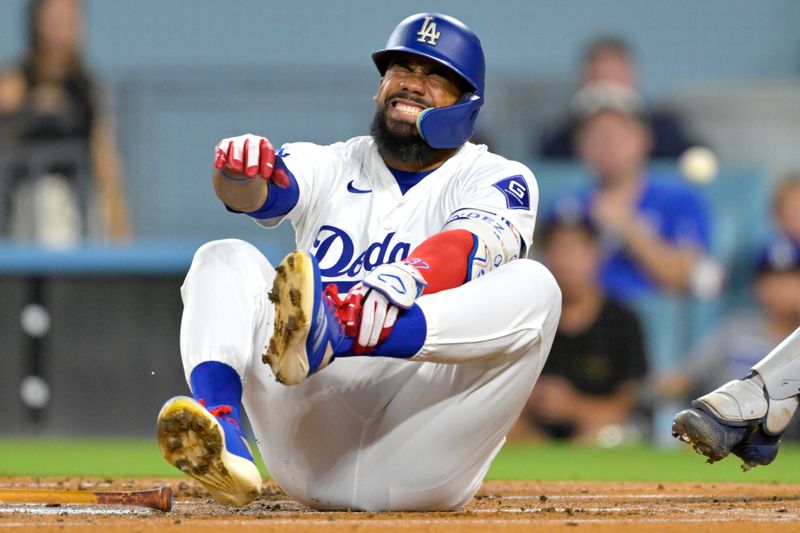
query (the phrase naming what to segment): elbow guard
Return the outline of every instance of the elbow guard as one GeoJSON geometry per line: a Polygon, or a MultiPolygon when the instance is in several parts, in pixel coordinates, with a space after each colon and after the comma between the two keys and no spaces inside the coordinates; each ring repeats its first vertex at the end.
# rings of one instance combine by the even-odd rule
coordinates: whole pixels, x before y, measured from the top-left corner
{"type": "Polygon", "coordinates": [[[519,233],[509,221],[500,215],[485,210],[470,208],[464,208],[453,212],[441,231],[460,229],[468,231],[475,236],[475,244],[469,258],[466,281],[473,280],[497,268],[502,265],[520,257],[524,251],[524,243],[519,233]]]}

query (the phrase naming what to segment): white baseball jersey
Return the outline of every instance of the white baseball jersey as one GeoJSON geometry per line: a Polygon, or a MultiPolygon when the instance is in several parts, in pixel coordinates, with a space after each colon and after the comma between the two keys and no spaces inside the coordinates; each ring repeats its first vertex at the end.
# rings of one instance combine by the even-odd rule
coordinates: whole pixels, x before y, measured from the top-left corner
{"type": "MultiPolygon", "coordinates": [[[[266,296],[276,272],[256,247],[234,239],[207,243],[197,253],[181,292],[186,306],[181,331],[181,352],[187,379],[198,364],[212,359],[229,365],[242,377],[244,405],[267,469],[289,496],[318,509],[409,510],[458,508],[473,497],[512,424],[518,417],[545,362],[557,328],[561,299],[555,280],[542,265],[526,259],[512,261],[456,288],[420,297],[416,302],[425,320],[425,342],[413,361],[388,357],[342,357],[296,386],[280,385],[261,359],[273,331],[274,309],[266,296]]],[[[298,184],[298,203],[284,216],[258,222],[271,227],[288,217],[295,227],[298,246],[316,253],[324,279],[346,286],[362,279],[365,272],[382,263],[399,260],[454,218],[455,227],[466,219],[450,216],[472,210],[488,211],[510,223],[529,245],[532,238],[538,192],[533,175],[526,167],[488,152],[485,147],[466,143],[449,160],[402,195],[396,180],[382,160],[371,137],[360,137],[329,146],[300,143],[284,145],[278,152],[298,184]]]]}
{"type": "Polygon", "coordinates": [[[403,195],[394,177],[382,159],[371,136],[360,136],[341,143],[325,146],[308,143],[289,143],[280,148],[278,154],[298,182],[299,201],[285,217],[258,220],[262,225],[273,227],[287,217],[292,223],[296,234],[297,247],[311,251],[318,259],[323,280],[348,288],[378,265],[403,259],[425,239],[441,231],[451,214],[462,208],[480,209],[502,216],[512,224],[527,246],[532,241],[538,200],[538,189],[534,176],[525,165],[488,152],[484,145],[465,144],[448,160],[403,195]]]}

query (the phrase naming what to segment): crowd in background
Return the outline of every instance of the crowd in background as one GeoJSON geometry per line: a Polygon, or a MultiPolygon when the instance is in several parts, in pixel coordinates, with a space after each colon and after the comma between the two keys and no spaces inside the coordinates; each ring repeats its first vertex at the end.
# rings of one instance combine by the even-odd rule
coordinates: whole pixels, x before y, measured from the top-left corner
{"type": "MultiPolygon", "coordinates": [[[[645,330],[635,308],[638,298],[663,294],[693,300],[698,271],[710,261],[714,219],[701,187],[686,182],[673,167],[654,171],[652,160],[675,160],[702,142],[685,128],[678,112],[648,106],[640,91],[640,72],[632,46],[619,36],[607,36],[588,42],[578,68],[576,89],[562,118],[548,125],[529,155],[533,158],[570,161],[585,168],[585,186],[561,198],[542,198],[534,254],[552,270],[563,291],[563,314],[552,352],[514,434],[520,436],[598,442],[613,429],[640,436],[648,434],[653,397],[686,399],[746,373],[748,369],[800,323],[800,174],[785,175],[773,193],[774,234],[750,257],[752,302],[743,308],[729,310],[714,330],[674,361],[683,361],[667,371],[653,368],[645,330]]],[[[73,245],[90,236],[108,241],[128,239],[132,235],[111,110],[97,80],[89,72],[82,56],[82,4],[77,0],[32,0],[29,7],[27,52],[0,72],[0,160],[5,168],[0,183],[0,230],[5,237],[55,246],[73,245]]]]}
{"type": "MultiPolygon", "coordinates": [[[[518,424],[515,435],[613,444],[652,433],[651,414],[659,402],[684,402],[735,378],[747,376],[751,367],[800,325],[800,175],[788,175],[779,182],[773,194],[774,234],[747,258],[753,302],[740,309],[730,309],[719,325],[690,347],[687,354],[674,354],[672,368],[648,370],[648,357],[640,323],[634,310],[637,300],[654,294],[683,298],[689,302],[699,296],[715,297],[723,288],[724,264],[711,290],[697,290],[698,275],[709,265],[713,216],[702,189],[681,179],[677,169],[654,171],[653,160],[677,160],[700,143],[682,128],[680,119],[673,111],[648,109],[638,91],[638,71],[630,46],[618,37],[603,37],[587,44],[579,76],[580,83],[562,120],[543,135],[538,151],[539,158],[571,159],[584,165],[588,184],[581,190],[541,206],[538,257],[551,269],[563,291],[563,312],[557,336],[542,375],[518,424]]],[[[788,435],[800,434],[795,428],[788,435]]]]}
{"type": "Polygon", "coordinates": [[[75,245],[88,236],[117,240],[128,238],[130,231],[122,182],[122,175],[111,114],[97,82],[89,72],[82,56],[83,18],[80,0],[32,0],[29,4],[27,18],[27,50],[22,58],[0,71],[0,160],[6,169],[0,188],[1,213],[0,232],[15,239],[59,247],[75,245]]]}

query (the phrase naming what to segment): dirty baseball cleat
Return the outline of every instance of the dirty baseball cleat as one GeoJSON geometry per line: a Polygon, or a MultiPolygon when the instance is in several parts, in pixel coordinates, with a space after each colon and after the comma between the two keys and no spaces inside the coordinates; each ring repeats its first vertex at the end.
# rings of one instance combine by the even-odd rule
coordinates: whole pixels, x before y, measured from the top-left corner
{"type": "Polygon", "coordinates": [[[339,351],[352,345],[352,339],[345,334],[345,327],[340,317],[339,307],[342,303],[330,287],[323,289],[318,265],[315,257],[306,251],[298,250],[286,256],[277,268],[273,287],[268,296],[275,308],[274,331],[263,359],[264,364],[269,364],[278,381],[287,385],[299,384],[308,376],[327,366],[339,351]]]}
{"type": "Polygon", "coordinates": [[[251,502],[260,494],[262,479],[240,426],[237,409],[227,405],[214,406],[207,409],[203,404],[189,397],[179,396],[168,400],[159,413],[157,425],[157,439],[163,456],[173,466],[201,482],[217,502],[241,506],[251,502]]]}
{"type": "Polygon", "coordinates": [[[707,457],[710,463],[723,459],[732,453],[743,460],[742,468],[746,471],[755,466],[769,464],[774,460],[778,452],[780,440],[780,436],[772,436],[764,434],[756,424],[748,427],[738,427],[727,425],[715,417],[697,408],[691,408],[680,412],[674,418],[672,429],[673,436],[691,445],[695,451],[707,457]]]}
{"type": "Polygon", "coordinates": [[[673,420],[672,435],[691,445],[695,451],[707,457],[710,463],[723,459],[732,453],[742,459],[744,471],[756,466],[770,464],[778,453],[780,438],[796,408],[796,398],[777,400],[769,398],[762,380],[756,373],[741,380],[734,380],[692,402],[692,408],[679,412],[673,420]]]}

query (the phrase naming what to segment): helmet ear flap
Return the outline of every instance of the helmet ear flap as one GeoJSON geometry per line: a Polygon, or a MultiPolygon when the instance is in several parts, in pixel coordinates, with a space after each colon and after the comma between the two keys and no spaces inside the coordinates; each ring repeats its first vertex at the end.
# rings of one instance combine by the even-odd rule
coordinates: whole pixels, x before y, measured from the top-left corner
{"type": "Polygon", "coordinates": [[[459,147],[469,140],[472,135],[478,112],[483,103],[483,99],[479,96],[472,93],[467,93],[461,97],[459,101],[453,105],[439,108],[429,108],[423,111],[417,118],[417,128],[421,138],[430,146],[437,149],[446,149],[459,147]]]}

